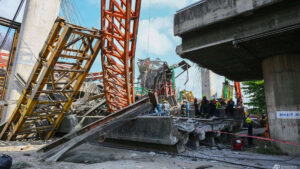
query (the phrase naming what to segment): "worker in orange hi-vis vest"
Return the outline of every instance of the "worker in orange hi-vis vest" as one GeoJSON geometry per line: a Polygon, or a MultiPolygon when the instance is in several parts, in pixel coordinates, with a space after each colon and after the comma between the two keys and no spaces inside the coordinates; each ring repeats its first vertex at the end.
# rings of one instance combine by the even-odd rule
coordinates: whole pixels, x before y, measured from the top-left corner
{"type": "Polygon", "coordinates": [[[269,127],[269,125],[268,120],[266,115],[266,119],[265,122],[266,120],[265,134],[264,133],[265,138],[270,138],[269,127]]]}

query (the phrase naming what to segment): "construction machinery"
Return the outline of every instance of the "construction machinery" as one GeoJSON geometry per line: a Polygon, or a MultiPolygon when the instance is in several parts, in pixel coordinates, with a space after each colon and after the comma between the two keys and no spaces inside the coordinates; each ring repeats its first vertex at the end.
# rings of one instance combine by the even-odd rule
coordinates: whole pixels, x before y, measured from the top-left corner
{"type": "Polygon", "coordinates": [[[225,80],[223,84],[222,91],[222,97],[224,100],[228,100],[233,97],[233,86],[229,84],[229,82],[225,77],[225,80]]]}
{"type": "Polygon", "coordinates": [[[242,94],[240,83],[241,82],[234,82],[235,91],[236,91],[237,106],[241,106],[244,107],[243,103],[242,94]]]}
{"type": "Polygon", "coordinates": [[[102,43],[101,50],[101,57],[103,73],[103,79],[106,101],[110,113],[121,109],[131,104],[135,101],[134,92],[135,57],[136,43],[141,3],[141,0],[137,0],[133,1],[129,0],[101,0],[101,30],[102,34],[101,43],[102,43]]]}
{"type": "Polygon", "coordinates": [[[160,101],[165,100],[166,100],[173,106],[177,105],[178,100],[177,97],[175,79],[190,68],[191,67],[187,62],[183,61],[182,61],[177,64],[176,64],[169,66],[167,62],[166,61],[162,61],[159,59],[154,60],[150,60],[150,58],[145,58],[147,59],[139,59],[139,60],[137,64],[139,69],[140,75],[138,78],[138,82],[140,86],[136,92],[138,96],[142,96],[147,94],[149,90],[150,91],[153,92],[157,94],[160,101]],[[184,71],[180,72],[176,77],[175,74],[175,69],[178,69],[176,68],[180,68],[184,71]]]}
{"type": "Polygon", "coordinates": [[[88,29],[65,22],[61,17],[57,19],[40,53],[36,63],[23,91],[13,112],[8,121],[3,128],[0,135],[0,139],[11,140],[17,139],[20,140],[32,137],[38,137],[43,139],[47,139],[51,138],[61,123],[65,115],[69,110],[96,57],[101,49],[101,56],[103,75],[103,79],[106,102],[108,109],[111,113],[124,108],[134,103],[134,73],[136,40],[137,34],[140,10],[141,0],[132,1],[130,0],[101,0],[101,31],[94,29],[88,29]]]}
{"type": "Polygon", "coordinates": [[[240,82],[234,82],[235,91],[236,91],[237,106],[238,108],[240,107],[244,109],[244,111],[245,117],[249,115],[249,113],[245,110],[244,105],[243,99],[242,96],[242,92],[240,82]]]}
{"type": "Polygon", "coordinates": [[[181,102],[182,101],[185,99],[186,99],[190,102],[192,102],[190,103],[194,102],[194,95],[192,91],[188,91],[184,89],[185,90],[180,91],[179,101],[181,102]]]}

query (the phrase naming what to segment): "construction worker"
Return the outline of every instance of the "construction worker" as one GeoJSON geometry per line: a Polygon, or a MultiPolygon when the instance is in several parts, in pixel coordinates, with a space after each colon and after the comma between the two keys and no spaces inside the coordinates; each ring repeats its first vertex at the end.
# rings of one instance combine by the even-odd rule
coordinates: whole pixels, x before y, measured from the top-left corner
{"type": "Polygon", "coordinates": [[[209,105],[210,109],[210,113],[209,116],[211,117],[215,115],[216,109],[216,105],[214,99],[211,99],[209,105]]]}
{"type": "Polygon", "coordinates": [[[210,114],[209,108],[210,110],[209,106],[209,102],[206,97],[207,96],[203,96],[203,98],[201,102],[200,113],[201,117],[206,118],[208,118],[209,112],[210,114]]]}
{"type": "Polygon", "coordinates": [[[199,104],[197,98],[194,98],[194,102],[195,112],[195,117],[198,118],[200,117],[199,104]]]}
{"type": "Polygon", "coordinates": [[[229,101],[228,100],[227,105],[225,111],[227,115],[232,116],[233,116],[234,110],[234,101],[232,100],[232,96],[229,101]]]}
{"type": "MultiPolygon", "coordinates": [[[[248,136],[252,136],[253,134],[253,129],[252,122],[251,118],[247,117],[246,120],[246,121],[248,128],[248,136]]],[[[248,146],[252,146],[253,144],[253,138],[252,137],[248,137],[248,146]]]]}
{"type": "Polygon", "coordinates": [[[162,106],[163,114],[169,116],[170,114],[170,105],[165,99],[164,102],[162,106]]]}
{"type": "Polygon", "coordinates": [[[267,120],[266,122],[265,132],[264,136],[267,138],[270,138],[269,128],[269,124],[267,120]]]}
{"type": "Polygon", "coordinates": [[[218,101],[216,103],[216,112],[215,116],[218,117],[219,117],[219,111],[221,110],[219,110],[221,107],[221,103],[222,102],[218,101]]]}
{"type": "Polygon", "coordinates": [[[219,101],[221,105],[222,107],[222,105],[226,105],[226,104],[223,98],[220,98],[219,101]]]}
{"type": "Polygon", "coordinates": [[[158,104],[156,109],[157,111],[157,115],[160,116],[162,115],[162,107],[163,105],[160,101],[159,104],[158,104]]]}
{"type": "Polygon", "coordinates": [[[262,117],[261,122],[261,127],[266,127],[267,119],[267,115],[265,113],[262,117]]]}
{"type": "Polygon", "coordinates": [[[189,117],[190,107],[190,103],[187,99],[186,104],[186,117],[189,117]]]}
{"type": "Polygon", "coordinates": [[[181,106],[181,116],[184,117],[186,116],[186,101],[184,100],[182,105],[181,106]]]}

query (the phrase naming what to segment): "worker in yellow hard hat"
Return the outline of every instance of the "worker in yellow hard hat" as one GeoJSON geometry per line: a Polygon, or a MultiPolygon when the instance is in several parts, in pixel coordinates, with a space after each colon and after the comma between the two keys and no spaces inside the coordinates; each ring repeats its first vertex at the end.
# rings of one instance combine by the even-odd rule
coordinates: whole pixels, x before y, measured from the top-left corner
{"type": "Polygon", "coordinates": [[[246,118],[246,123],[248,124],[252,122],[251,118],[247,117],[249,118],[246,118]]]}
{"type": "Polygon", "coordinates": [[[162,105],[163,112],[165,116],[169,116],[170,114],[170,104],[166,101],[168,100],[164,100],[163,103],[163,107],[162,105]]]}
{"type": "Polygon", "coordinates": [[[182,117],[186,117],[186,101],[184,100],[181,106],[181,115],[182,117]]]}
{"type": "Polygon", "coordinates": [[[221,107],[221,102],[218,100],[216,103],[216,117],[219,117],[219,111],[221,110],[219,110],[221,107]]]}
{"type": "MultiPolygon", "coordinates": [[[[252,120],[250,117],[247,117],[246,120],[246,122],[248,126],[248,136],[252,136],[253,135],[253,131],[252,120]]],[[[248,146],[252,146],[253,144],[253,138],[252,137],[248,137],[248,146]]]]}

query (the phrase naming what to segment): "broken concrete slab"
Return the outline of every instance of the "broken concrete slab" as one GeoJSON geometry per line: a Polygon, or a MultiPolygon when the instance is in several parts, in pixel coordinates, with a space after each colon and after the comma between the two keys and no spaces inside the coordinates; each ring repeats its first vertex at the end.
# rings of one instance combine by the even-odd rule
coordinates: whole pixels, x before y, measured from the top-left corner
{"type": "MultiPolygon", "coordinates": [[[[231,131],[235,128],[239,128],[241,126],[242,120],[224,119],[200,119],[194,118],[174,117],[152,116],[140,116],[127,123],[115,129],[109,134],[104,137],[109,140],[111,139],[123,141],[136,142],[140,142],[154,144],[159,144],[167,146],[183,147],[186,145],[193,147],[197,147],[199,145],[199,141],[204,141],[211,140],[215,137],[219,137],[221,135],[211,132],[215,130],[220,131],[231,131]]],[[[185,150],[181,148],[176,151],[181,152],[185,150]]]]}
{"type": "Polygon", "coordinates": [[[169,145],[175,145],[179,140],[180,134],[178,130],[174,124],[172,119],[168,117],[159,117],[147,116],[143,116],[132,120],[118,128],[114,129],[111,133],[106,136],[108,138],[118,139],[122,140],[135,141],[149,143],[169,145]]]}
{"type": "Polygon", "coordinates": [[[63,155],[71,149],[81,144],[86,140],[91,138],[96,139],[102,137],[113,130],[115,128],[123,124],[128,120],[133,118],[142,113],[152,110],[152,105],[149,101],[149,98],[145,98],[123,109],[116,112],[97,121],[83,128],[76,131],[72,132],[48,145],[41,148],[37,152],[45,152],[41,157],[42,160],[51,161],[56,161],[60,159],[63,155]]]}

